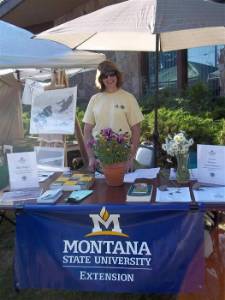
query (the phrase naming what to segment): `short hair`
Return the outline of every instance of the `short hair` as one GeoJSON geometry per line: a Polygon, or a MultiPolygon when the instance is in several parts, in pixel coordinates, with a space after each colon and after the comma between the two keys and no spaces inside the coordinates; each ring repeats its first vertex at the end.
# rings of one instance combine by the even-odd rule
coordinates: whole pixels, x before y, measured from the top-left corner
{"type": "Polygon", "coordinates": [[[122,74],[114,63],[109,60],[105,60],[99,64],[97,69],[95,83],[96,87],[102,92],[105,91],[105,86],[103,82],[102,74],[106,73],[107,72],[112,72],[112,71],[116,73],[117,81],[117,87],[119,88],[121,87],[123,82],[122,78],[122,74]]]}

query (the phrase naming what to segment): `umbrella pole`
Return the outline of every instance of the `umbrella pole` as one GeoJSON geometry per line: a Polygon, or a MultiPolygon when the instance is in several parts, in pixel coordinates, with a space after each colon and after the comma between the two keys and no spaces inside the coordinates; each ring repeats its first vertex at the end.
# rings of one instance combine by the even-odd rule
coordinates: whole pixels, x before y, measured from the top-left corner
{"type": "Polygon", "coordinates": [[[154,127],[153,134],[154,152],[154,163],[155,167],[157,166],[158,158],[159,139],[158,124],[158,108],[159,90],[159,61],[160,63],[159,56],[159,34],[156,34],[156,51],[155,70],[155,88],[154,107],[154,127]]]}

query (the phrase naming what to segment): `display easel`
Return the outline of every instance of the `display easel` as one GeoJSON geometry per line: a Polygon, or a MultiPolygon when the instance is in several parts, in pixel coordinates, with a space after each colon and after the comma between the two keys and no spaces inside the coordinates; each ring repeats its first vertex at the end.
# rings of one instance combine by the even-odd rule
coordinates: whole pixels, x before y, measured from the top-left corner
{"type": "MultiPolygon", "coordinates": [[[[65,72],[65,70],[60,69],[58,70],[54,70],[52,71],[51,82],[49,86],[45,87],[45,90],[49,90],[60,89],[69,87],[69,82],[65,72]]],[[[83,136],[80,124],[78,119],[76,115],[75,118],[75,134],[78,144],[80,152],[83,162],[84,166],[86,166],[88,162],[88,158],[87,153],[85,147],[83,136]]],[[[63,144],[64,150],[64,165],[67,166],[67,152],[66,137],[64,134],[63,137],[62,141],[55,139],[57,140],[50,140],[46,143],[48,144],[48,142],[51,146],[52,144],[57,146],[61,143],[63,144]]]]}

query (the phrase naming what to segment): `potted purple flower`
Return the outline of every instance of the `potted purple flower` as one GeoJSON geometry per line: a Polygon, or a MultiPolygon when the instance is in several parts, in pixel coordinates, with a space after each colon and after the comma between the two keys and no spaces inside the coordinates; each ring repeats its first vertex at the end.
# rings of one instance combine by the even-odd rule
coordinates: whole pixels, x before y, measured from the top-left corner
{"type": "Polygon", "coordinates": [[[123,184],[123,180],[127,167],[127,162],[129,157],[130,151],[130,142],[128,133],[118,133],[114,132],[111,128],[105,128],[98,134],[93,142],[93,146],[96,157],[98,158],[101,164],[106,180],[108,184],[114,186],[118,186],[123,184]]]}

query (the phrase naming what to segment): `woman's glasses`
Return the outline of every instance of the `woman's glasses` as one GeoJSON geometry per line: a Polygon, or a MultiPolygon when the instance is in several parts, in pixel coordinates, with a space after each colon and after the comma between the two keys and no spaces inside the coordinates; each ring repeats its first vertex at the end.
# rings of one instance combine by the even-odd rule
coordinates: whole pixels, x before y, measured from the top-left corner
{"type": "Polygon", "coordinates": [[[107,79],[108,77],[112,77],[116,76],[116,71],[110,71],[108,72],[102,73],[101,76],[102,79],[107,79]]]}

